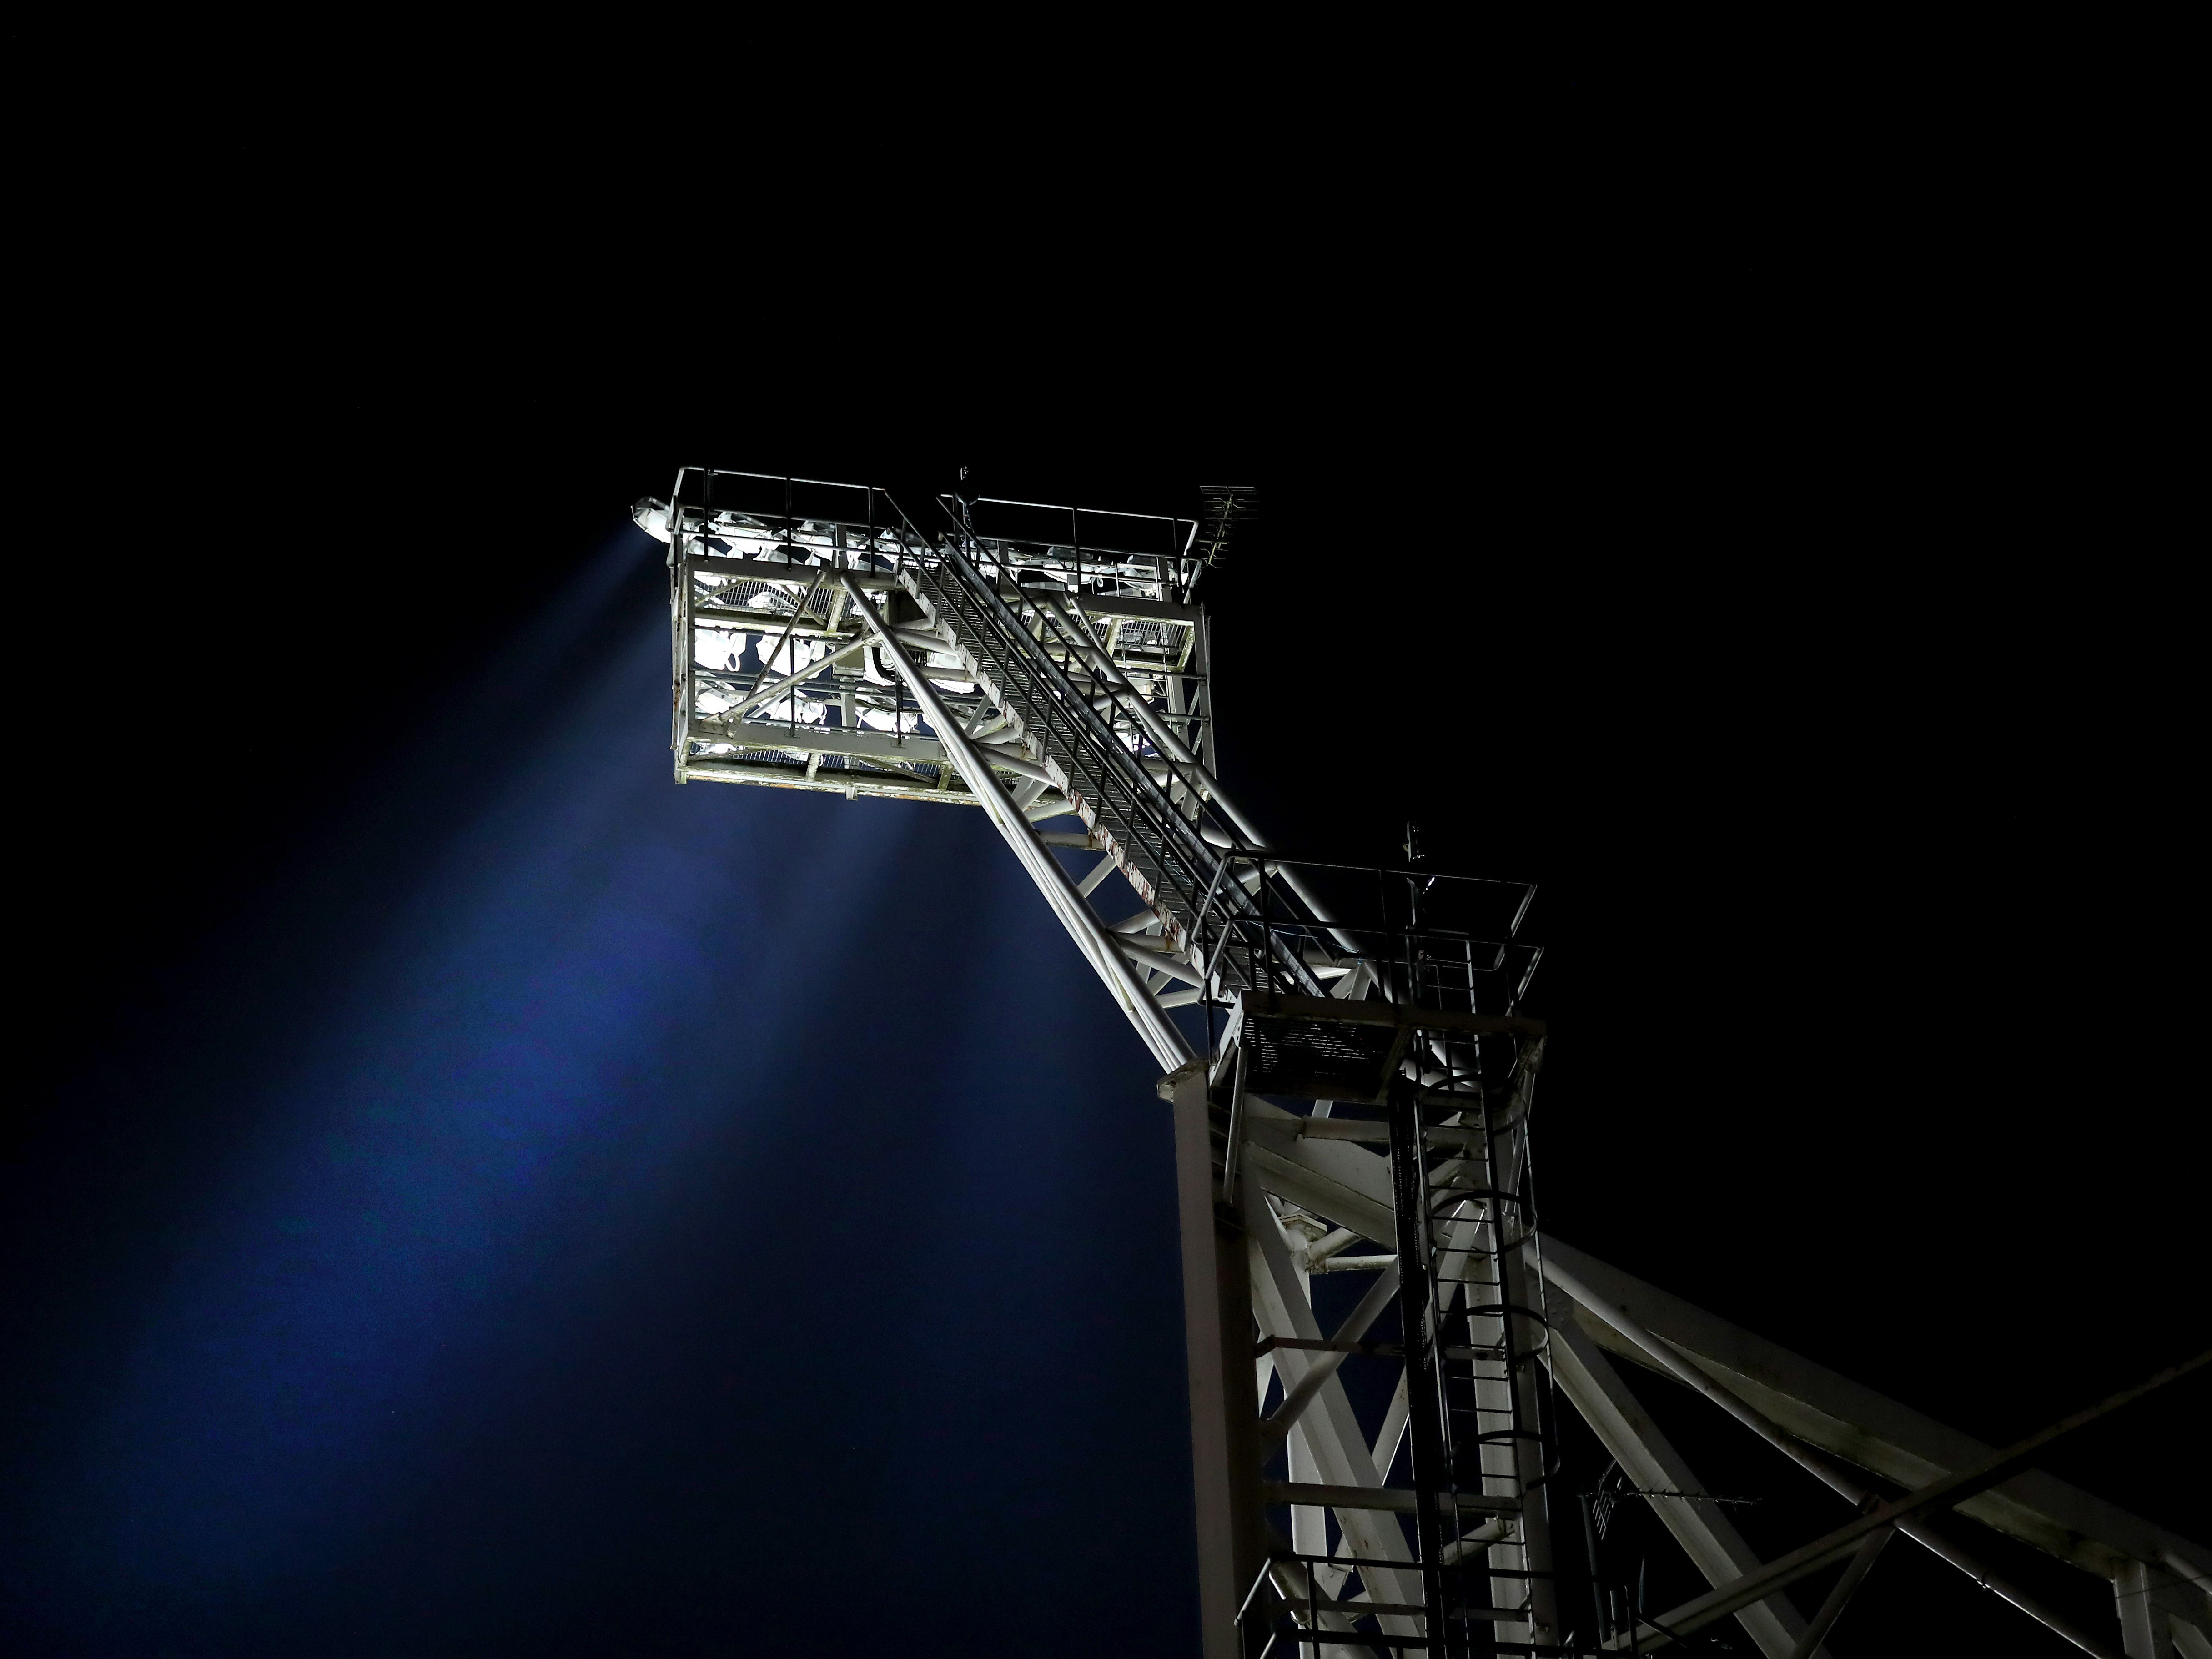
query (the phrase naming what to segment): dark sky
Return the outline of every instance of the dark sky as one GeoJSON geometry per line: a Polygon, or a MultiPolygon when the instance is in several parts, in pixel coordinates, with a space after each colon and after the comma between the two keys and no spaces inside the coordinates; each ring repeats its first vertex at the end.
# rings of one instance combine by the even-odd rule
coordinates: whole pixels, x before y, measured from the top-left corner
{"type": "MultiPolygon", "coordinates": [[[[426,351],[166,361],[133,416],[80,416],[41,489],[20,718],[18,1098],[5,1145],[5,1642],[36,1655],[933,1653],[1188,1651],[1194,1600],[1170,1150],[1148,1060],[978,814],[667,781],[664,574],[623,509],[687,463],[883,483],[917,497],[971,465],[987,494],[1183,513],[1202,482],[1255,483],[1265,514],[1213,581],[1224,779],[1282,842],[1322,854],[1385,857],[1411,817],[1439,864],[1540,884],[1527,932],[1548,948],[1528,1006],[1553,1024],[1535,1148],[1546,1224],[1581,1247],[1987,1440],[2015,1437],[2209,1343],[2190,956],[2201,890],[2168,665],[2115,636],[2177,596],[2116,566],[2129,466],[2083,435],[2073,455],[1883,400],[1838,358],[1647,361],[1519,337],[1511,360],[1386,319],[1321,349],[1287,325],[1157,365],[916,347],[875,355],[642,330],[621,358],[426,351]],[[1316,665],[1322,630],[1351,619],[1390,686],[1316,665]]],[[[1888,1553],[1836,1643],[1849,1653],[2069,1652],[1923,1555],[1888,1553]]],[[[2190,1384],[2053,1457],[2089,1489],[2203,1539],[2206,1389],[2190,1384]]],[[[1764,1497],[1744,1530],[1775,1551],[1844,1516],[1651,1387],[1712,1483],[1764,1497]]],[[[2100,1588],[2054,1568],[2046,1586],[2099,1617],[2100,1588]]]]}

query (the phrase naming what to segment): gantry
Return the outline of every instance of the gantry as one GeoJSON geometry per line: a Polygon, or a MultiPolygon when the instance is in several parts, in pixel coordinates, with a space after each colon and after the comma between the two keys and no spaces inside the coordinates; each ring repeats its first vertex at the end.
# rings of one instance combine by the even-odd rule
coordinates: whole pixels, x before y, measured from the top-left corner
{"type": "Polygon", "coordinates": [[[941,495],[920,527],[881,489],[689,467],[635,517],[669,549],[675,777],[981,807],[1157,1060],[1175,1128],[1204,1655],[1591,1654],[1708,1647],[1730,1620],[1769,1659],[1812,1656],[1885,1545],[1902,1533],[2092,1654],[2212,1659],[2212,1553],[2029,1467],[2041,1443],[1993,1449],[1597,1261],[1535,1224],[1528,1131],[1547,1034],[1518,1009],[1541,953],[1519,936],[1534,890],[1523,884],[1293,857],[1238,810],[1217,776],[1209,620],[1196,590],[1254,506],[1249,489],[1209,487],[1188,520],[941,495]],[[1690,1389],[1838,1493],[1855,1516],[1786,1557],[1760,1561],[1623,1380],[1622,1361],[1690,1389]],[[1637,1607],[1608,1564],[1598,1523],[1619,1496],[1639,1497],[1713,1588],[1667,1611],[1637,1607]],[[1946,1515],[1960,1514],[2113,1583],[2116,1632],[2089,1632],[1980,1561],[1946,1515]],[[1565,1491],[1558,1449],[1561,1407],[1580,1415],[1615,1462],[1598,1491],[1565,1491]],[[1315,1281],[1356,1273],[1365,1291],[1324,1329],[1315,1281]],[[1844,1565],[1812,1620],[1784,1592],[1844,1565]]]}

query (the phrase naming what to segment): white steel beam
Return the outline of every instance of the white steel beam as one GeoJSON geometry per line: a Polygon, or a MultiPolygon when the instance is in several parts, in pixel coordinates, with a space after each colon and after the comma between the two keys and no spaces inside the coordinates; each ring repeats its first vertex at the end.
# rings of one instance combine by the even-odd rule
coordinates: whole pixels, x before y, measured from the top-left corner
{"type": "Polygon", "coordinates": [[[1218,1212],[1212,1158],[1207,1063],[1194,1059],[1161,1080],[1159,1088],[1172,1103],[1192,1434],[1203,1659],[1237,1659],[1240,1648],[1237,1623],[1239,1607],[1265,1558],[1255,1479],[1259,1462],[1255,1429],[1259,1400],[1250,1390],[1250,1336],[1253,1312],[1245,1249],[1237,1231],[1218,1212]]]}
{"type": "MultiPolygon", "coordinates": [[[[1631,1278],[1547,1234],[1542,1242],[1544,1259],[1618,1290],[1683,1358],[1811,1446],[1860,1464],[1911,1489],[1967,1464],[1989,1449],[1935,1421],[1631,1278]]],[[[2035,1470],[1960,1504],[1960,1510],[2110,1580],[2122,1559],[2155,1559],[2163,1547],[2194,1565],[2208,1554],[2202,1547],[2035,1470]]],[[[1265,1135],[1248,1141],[1243,1155],[1248,1167],[1268,1189],[1365,1237],[1388,1241],[1391,1227],[1386,1161],[1351,1143],[1265,1135]]],[[[1916,1538],[2039,1618],[2047,1612],[1990,1577],[1938,1534],[1917,1527],[1916,1538]]],[[[1582,1328],[1597,1344],[1657,1370],[1666,1369],[1602,1323],[1582,1328]]],[[[1255,1123],[1295,1115],[1248,1095],[1243,1106],[1255,1123]]]]}
{"type": "MultiPolygon", "coordinates": [[[[683,568],[689,573],[715,574],[738,579],[786,583],[804,587],[820,574],[820,567],[780,564],[773,562],[708,555],[686,555],[683,568]]],[[[888,573],[854,570],[848,572],[853,580],[864,588],[878,591],[897,587],[896,577],[888,573]]]]}
{"type": "Polygon", "coordinates": [[[744,763],[714,757],[694,757],[684,763],[679,775],[685,781],[719,781],[842,793],[851,799],[860,795],[963,805],[978,805],[977,799],[965,791],[955,794],[937,789],[934,781],[892,770],[848,770],[817,775],[809,782],[801,766],[744,763]]]}
{"type": "MultiPolygon", "coordinates": [[[[1362,1236],[1395,1249],[1395,1225],[1387,1160],[1354,1144],[1285,1135],[1248,1142],[1243,1154],[1254,1170],[1264,1171],[1267,1189],[1362,1236]]],[[[1297,1115],[1249,1093],[1241,1107],[1251,1123],[1295,1123],[1297,1115]]]]}
{"type": "MultiPolygon", "coordinates": [[[[1991,1447],[1601,1262],[1547,1231],[1540,1244],[1544,1273],[1556,1284],[1567,1275],[1657,1338],[1702,1373],[1797,1439],[1911,1491],[1980,1460],[1991,1447]]],[[[2109,1581],[2124,1561],[2156,1562],[2169,1554],[2212,1579],[2212,1550],[2118,1508],[2039,1470],[2031,1470],[1957,1505],[1959,1512],[2109,1581]]],[[[1590,1318],[1583,1327],[1601,1346],[1657,1370],[1666,1369],[1602,1321],[1590,1318]]]]}
{"type": "Polygon", "coordinates": [[[1402,1371],[1371,1448],[1370,1457],[1379,1476],[1387,1480],[1404,1439],[1409,1417],[1408,1385],[1402,1371]]]}
{"type": "MultiPolygon", "coordinates": [[[[1252,1308],[1261,1334],[1319,1341],[1320,1327],[1302,1291],[1294,1259],[1264,1195],[1265,1178],[1248,1176],[1243,1188],[1251,1267],[1252,1308]]],[[[1326,1486],[1379,1490],[1382,1484],[1340,1376],[1327,1378],[1300,1425],[1326,1486]]],[[[1336,1510],[1339,1527],[1351,1543],[1350,1554],[1373,1561],[1412,1562],[1412,1553],[1399,1524],[1376,1510],[1346,1506],[1336,1510]]],[[[1418,1571],[1403,1574],[1369,1565],[1361,1570],[1370,1590],[1378,1597],[1401,1602],[1419,1601],[1421,1591],[1418,1571]]],[[[1296,1349],[1277,1349],[1272,1357],[1287,1390],[1296,1390],[1315,1357],[1296,1349]]],[[[1384,1620],[1386,1629],[1401,1635],[1416,1634],[1411,1620],[1384,1620]]]]}
{"type": "MultiPolygon", "coordinates": [[[[1234,1099],[1228,1178],[1215,1181],[1208,1075],[1164,1010],[1193,1003],[1209,975],[1175,952],[1188,927],[1085,793],[1082,836],[1041,834],[1035,823],[1075,811],[1070,762],[1024,726],[932,599],[933,568],[968,568],[951,547],[916,549],[905,530],[878,535],[870,495],[866,547],[901,561],[901,574],[844,568],[849,529],[785,522],[780,538],[823,564],[781,562],[775,531],[670,507],[638,520],[672,546],[677,776],[981,805],[1164,1068],[1174,1108],[1206,1659],[1225,1659],[1237,1647],[1236,1606],[1262,1566],[1259,1409],[1271,1374],[1285,1389],[1263,1437],[1286,1441],[1295,1543],[1319,1554],[1327,1539],[1316,1504],[1336,1509],[1347,1553],[1366,1558],[1364,1602],[1392,1604],[1385,1630],[1411,1636],[1419,1579],[1408,1548],[1392,1511],[1413,1499],[1386,1486],[1407,1426],[1405,1377],[1370,1447],[1338,1376],[1343,1350],[1280,1348],[1253,1365],[1249,1331],[1318,1344],[1310,1273],[1378,1269],[1381,1275],[1333,1340],[1357,1341],[1392,1296],[1397,1257],[1344,1255],[1357,1237],[1397,1245],[1388,1160],[1357,1143],[1385,1136],[1381,1124],[1295,1115],[1246,1094],[1234,1099]],[[936,736],[857,730],[854,672],[835,681],[845,720],[838,728],[744,720],[866,648],[859,677],[886,689],[878,646],[936,736]],[[786,674],[726,675],[698,661],[702,636],[738,631],[823,640],[830,654],[786,674]],[[1119,868],[1164,926],[1164,939],[1136,939],[1102,923],[1086,901],[1119,868]],[[804,756],[800,765],[691,755],[698,741],[804,756]],[[1105,850],[1079,884],[1046,850],[1055,844],[1105,850]],[[903,589],[931,620],[878,610],[869,595],[903,589]],[[710,534],[763,557],[687,554],[710,534]],[[695,712],[700,686],[738,700],[715,717],[695,712]],[[1299,1206],[1294,1238],[1264,1194],[1299,1206]]],[[[2044,1613],[1917,1523],[1962,1492],[1961,1512],[2112,1580],[2129,1659],[2179,1646],[2187,1659],[2212,1659],[2212,1552],[2034,1471],[2014,1474],[1982,1444],[1549,1239],[1522,1248],[1518,1213],[1494,1195],[1519,1189],[1528,1079],[1519,1069],[1502,1115],[1469,1101],[1470,1127],[1429,1134],[1425,1144],[1498,1164],[1479,1180],[1444,1247],[1444,1272],[1484,1304],[1552,1305],[1542,1317],[1474,1316],[1474,1356],[1510,1333],[1513,1355],[1540,1352],[1563,1391],[1647,1493],[1702,1490],[1606,1358],[1622,1353],[1704,1394],[1847,1497],[1867,1494],[1850,1464],[1908,1488],[1887,1521],[2096,1653],[2109,1650],[2044,1613]]],[[[1268,844],[1219,788],[1206,619],[1198,608],[1138,598],[1008,586],[1005,566],[987,583],[986,611],[1054,686],[1115,769],[1167,784],[1171,835],[1249,852],[1268,844]],[[1187,627],[1155,663],[1144,623],[1187,627]]],[[[1655,1496],[1651,1505],[1716,1589],[1704,1617],[1738,1616],[1769,1659],[1811,1659],[1825,1625],[1807,1626],[1778,1586],[1790,1559],[1762,1566],[1723,1516],[1690,1499],[1655,1496]]],[[[1558,1639],[1539,1457],[1532,1445],[1486,1447],[1480,1506],[1529,1505],[1462,1538],[1457,1553],[1491,1547],[1490,1571],[1528,1567],[1526,1592],[1494,1583],[1500,1638],[1558,1639]]],[[[1486,1420],[1535,1422],[1535,1373],[1477,1360],[1474,1380],[1486,1420]]],[[[1340,976],[1319,1007],[1403,1025],[1364,963],[1340,976]]],[[[1339,971],[1325,955],[1293,947],[1282,959],[1310,992],[1339,971]]],[[[1291,870],[1269,866],[1324,927],[1351,944],[1291,870]]],[[[1407,1071],[1424,1085],[1453,1070],[1434,1042],[1407,1071]]],[[[1465,1040],[1502,1027],[1496,1015],[1438,1017],[1465,1040]]],[[[1163,566],[1122,562],[1164,596],[1176,591],[1163,566]]],[[[1333,1601],[1347,1574],[1325,1564],[1312,1577],[1333,1601]]],[[[1807,1549],[1847,1550],[1862,1518],[1807,1549]]],[[[1340,1602],[1316,1622],[1340,1627],[1356,1602],[1340,1602]]],[[[1345,1633],[1334,1653],[1389,1646],[1345,1633]]],[[[1431,1173],[1446,1179],[1462,1166],[1447,1156],[1431,1173]]],[[[1522,1055],[1532,1074],[1541,1037],[1522,1055]]]]}
{"type": "Polygon", "coordinates": [[[1025,752],[1012,745],[979,742],[974,745],[993,767],[1050,788],[1055,781],[1044,769],[1029,758],[1025,752]]]}
{"type": "Polygon", "coordinates": [[[830,628],[826,622],[803,618],[794,621],[792,613],[745,609],[716,610],[693,606],[688,620],[691,628],[725,633],[778,633],[787,628],[793,639],[843,639],[846,629],[830,628]]]}
{"type": "MultiPolygon", "coordinates": [[[[1071,648],[1085,652],[1106,683],[1125,694],[1122,701],[1146,731],[1162,756],[1169,758],[1182,776],[1195,780],[1200,797],[1210,799],[1234,825],[1252,848],[1264,850],[1270,843],[1223,791],[1218,779],[1151,708],[1147,701],[1129,682],[1118,666],[1104,659],[1074,627],[1055,599],[1044,601],[1061,624],[1071,648]]],[[[1336,920],[1316,899],[1295,870],[1283,870],[1281,878],[1320,922],[1329,925],[1336,920]]],[[[1350,936],[1332,927],[1332,934],[1346,951],[1358,949],[1350,936]]],[[[1170,766],[1165,763],[1157,763],[1158,775],[1166,775],[1170,766]]]]}
{"type": "Polygon", "coordinates": [[[2143,1563],[2131,1561],[2123,1564],[2113,1581],[2115,1606],[2123,1638],[2122,1647],[2127,1659],[2166,1659],[2154,1623],[2149,1571],[2143,1563]]]}
{"type": "Polygon", "coordinates": [[[2155,1622],[2162,1617],[2168,1624],[2172,1639],[2186,1659],[2212,1659],[2212,1577],[2199,1571],[2186,1559],[2166,1551],[2159,1563],[2146,1567],[2155,1622]]]}
{"type": "Polygon", "coordinates": [[[1817,1612],[1790,1659],[1812,1659],[1821,1649],[1822,1641],[1835,1623],[1885,1547],[1896,1535],[1895,1527],[1883,1527],[1867,1537],[1817,1612]]]}
{"type": "MultiPolygon", "coordinates": [[[[1849,1553],[1869,1531],[1892,1525],[2093,1655],[2109,1653],[2107,1646],[2051,1608],[1990,1572],[1926,1525],[1928,1518],[2010,1478],[2039,1449],[2074,1429],[2212,1360],[2209,1352],[2082,1411],[2024,1440],[1885,1504],[1833,1460],[1790,1438],[1767,1419],[1705,1376],[1620,1309],[1601,1301],[1572,1275],[1547,1261],[1546,1269],[1583,1309],[1594,1313],[1652,1358],[1662,1370],[1711,1400],[1861,1510],[1861,1517],[1781,1559],[1650,1621],[1656,1632],[1689,1632],[1755,1601],[1849,1553]]],[[[1642,1645],[1663,1646],[1668,1638],[1655,1632],[1642,1645]]]]}
{"type": "MultiPolygon", "coordinates": [[[[694,743],[730,743],[738,748],[852,756],[883,762],[908,762],[942,767],[950,763],[944,747],[933,738],[912,733],[900,735],[868,728],[781,724],[764,721],[732,722],[727,728],[708,725],[723,719],[721,715],[695,716],[690,738],[694,743]]],[[[701,759],[712,757],[694,757],[691,764],[701,759]]]]}
{"type": "Polygon", "coordinates": [[[1119,866],[1113,854],[1109,852],[1103,854],[1099,861],[1077,885],[1076,890],[1079,896],[1087,897],[1110,876],[1117,871],[1119,866]]]}
{"type": "MultiPolygon", "coordinates": [[[[1632,1393],[1605,1355],[1571,1317],[1573,1305],[1563,1292],[1554,1291],[1553,1331],[1544,1358],[1557,1383],[1638,1489],[1646,1492],[1705,1493],[1698,1478],[1632,1393]]],[[[1726,1583],[1757,1570],[1760,1561],[1717,1505],[1674,1498],[1650,1497],[1645,1501],[1711,1584],[1726,1583]]],[[[1804,1620],[1784,1593],[1740,1612],[1736,1618],[1768,1659],[1793,1659],[1805,1630],[1804,1620]]]]}
{"type": "MultiPolygon", "coordinates": [[[[878,642],[873,637],[863,635],[832,650],[829,654],[781,678],[767,686],[749,693],[738,703],[710,717],[732,724],[752,709],[774,700],[809,680],[862,647],[878,642]]],[[[695,715],[695,729],[700,718],[695,715]]]]}
{"type": "MultiPolygon", "coordinates": [[[[1322,1597],[1334,1597],[1345,1576],[1344,1570],[1278,1561],[1271,1565],[1270,1577],[1285,1601],[1296,1604],[1306,1601],[1310,1591],[1318,1591],[1322,1597]],[[1314,1575],[1310,1586],[1295,1569],[1299,1566],[1308,1567],[1314,1575]]],[[[1317,1644],[1322,1659],[1371,1659],[1374,1648],[1356,1639],[1347,1644],[1317,1644]]],[[[1311,1627],[1330,1632],[1350,1632],[1352,1615],[1324,1607],[1315,1609],[1311,1627]]],[[[1307,1650],[1302,1644],[1291,1652],[1303,1656],[1307,1650]]]]}
{"type": "MultiPolygon", "coordinates": [[[[938,734],[938,738],[987,812],[1163,1066],[1170,1073],[1194,1059],[1188,1042],[1158,1005],[1076,890],[1071,880],[998,787],[986,759],[968,739],[903,646],[887,637],[884,647],[938,734]]],[[[854,610],[878,634],[890,634],[876,608],[847,572],[840,574],[854,610]]]]}
{"type": "Polygon", "coordinates": [[[1201,987],[1203,981],[1199,969],[1192,967],[1176,953],[1150,945],[1123,935],[1119,940],[1121,951],[1133,963],[1154,972],[1165,975],[1194,987],[1201,987]]]}
{"type": "MultiPolygon", "coordinates": [[[[1348,1349],[1316,1354],[1301,1380],[1286,1392],[1283,1401],[1261,1425],[1261,1436],[1263,1445],[1283,1437],[1347,1356],[1348,1349]]],[[[1383,1259],[1388,1265],[1329,1340],[1340,1343],[1356,1343],[1389,1306],[1399,1287],[1399,1264],[1395,1257],[1383,1259]]]]}

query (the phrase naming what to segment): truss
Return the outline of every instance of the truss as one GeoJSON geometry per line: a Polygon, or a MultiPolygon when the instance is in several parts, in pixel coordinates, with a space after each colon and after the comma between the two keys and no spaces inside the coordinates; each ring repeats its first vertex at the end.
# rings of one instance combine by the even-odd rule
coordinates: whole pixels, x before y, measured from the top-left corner
{"type": "Polygon", "coordinates": [[[1518,938],[1532,888],[1292,858],[1265,840],[1217,780],[1207,620],[1194,591],[1252,505],[1249,489],[1209,489],[1200,521],[941,497],[927,533],[872,488],[687,468],[667,500],[640,502],[637,520],[670,547],[675,776],[976,806],[988,816],[1160,1065],[1176,1128],[1204,1654],[1585,1654],[1704,1646],[1730,1624],[1769,1659],[1808,1659],[1893,1536],[1929,1549],[2091,1654],[2212,1659],[2212,1553],[2030,1468],[2041,1443],[1994,1450],[1590,1258],[1532,1224],[1529,1123],[1546,1035],[1516,1008],[1540,954],[1518,938]],[[1626,1382],[1619,1361],[1687,1386],[1838,1492],[1856,1517],[1773,1563],[1758,1559],[1626,1382]],[[1583,1500],[1556,1487],[1559,1408],[1580,1415],[1712,1589],[1670,1611],[1635,1610],[1612,1582],[1583,1500]],[[1981,1564],[1947,1515],[1961,1515],[2112,1583],[2117,1629],[2085,1632],[1981,1564]],[[1365,1289],[1325,1328],[1315,1281],[1345,1273],[1365,1289]],[[1810,1621],[1786,1591],[1839,1563],[1844,1570],[1810,1621]]]}

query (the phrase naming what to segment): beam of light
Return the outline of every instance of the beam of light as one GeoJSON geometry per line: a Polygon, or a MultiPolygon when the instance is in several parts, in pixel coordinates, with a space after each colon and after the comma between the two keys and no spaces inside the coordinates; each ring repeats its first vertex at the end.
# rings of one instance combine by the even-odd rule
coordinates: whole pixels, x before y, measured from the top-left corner
{"type": "Polygon", "coordinates": [[[940,1596],[952,1541],[988,1562],[1006,1629],[1046,1629],[1092,1590],[1098,1560],[1152,1562],[1126,1594],[1133,1618],[1183,1629],[1196,1604],[1182,1548],[1190,1502],[1170,1137],[1146,1054],[978,811],[671,781],[665,747],[666,620],[659,574],[627,547],[574,583],[426,750],[243,964],[222,963],[207,1006],[245,1039],[188,1045],[167,1089],[184,1112],[222,1089],[239,1097],[227,1150],[163,1200],[194,1210],[179,1257],[128,1327],[77,1362],[95,1387],[21,1490],[0,1569],[0,1642],[33,1651],[246,1655],[817,1651],[825,1607],[855,1628],[893,1628],[940,1596]],[[268,985],[310,962],[333,963],[306,989],[268,985]]]}
{"type": "Polygon", "coordinates": [[[590,1273],[657,1224],[707,1163],[743,1158],[761,1126],[760,1085],[793,1061],[781,1032],[834,970],[913,815],[793,810],[781,792],[730,790],[709,809],[671,783],[665,751],[665,621],[637,605],[640,549],[628,540],[580,582],[456,724],[490,774],[471,820],[412,861],[409,888],[386,906],[379,895],[325,917],[316,946],[349,958],[343,994],[313,1032],[269,1034],[293,1056],[262,1106],[276,1132],[210,1196],[193,1248],[137,1337],[127,1380],[81,1447],[81,1462],[47,1512],[80,1518],[41,1576],[49,1606],[220,1605],[254,1580],[305,1572],[334,1533],[377,1504],[395,1455],[465,1386],[482,1327],[516,1298],[590,1273]],[[622,604],[640,613],[616,648],[580,665],[577,644],[622,604]]]}

